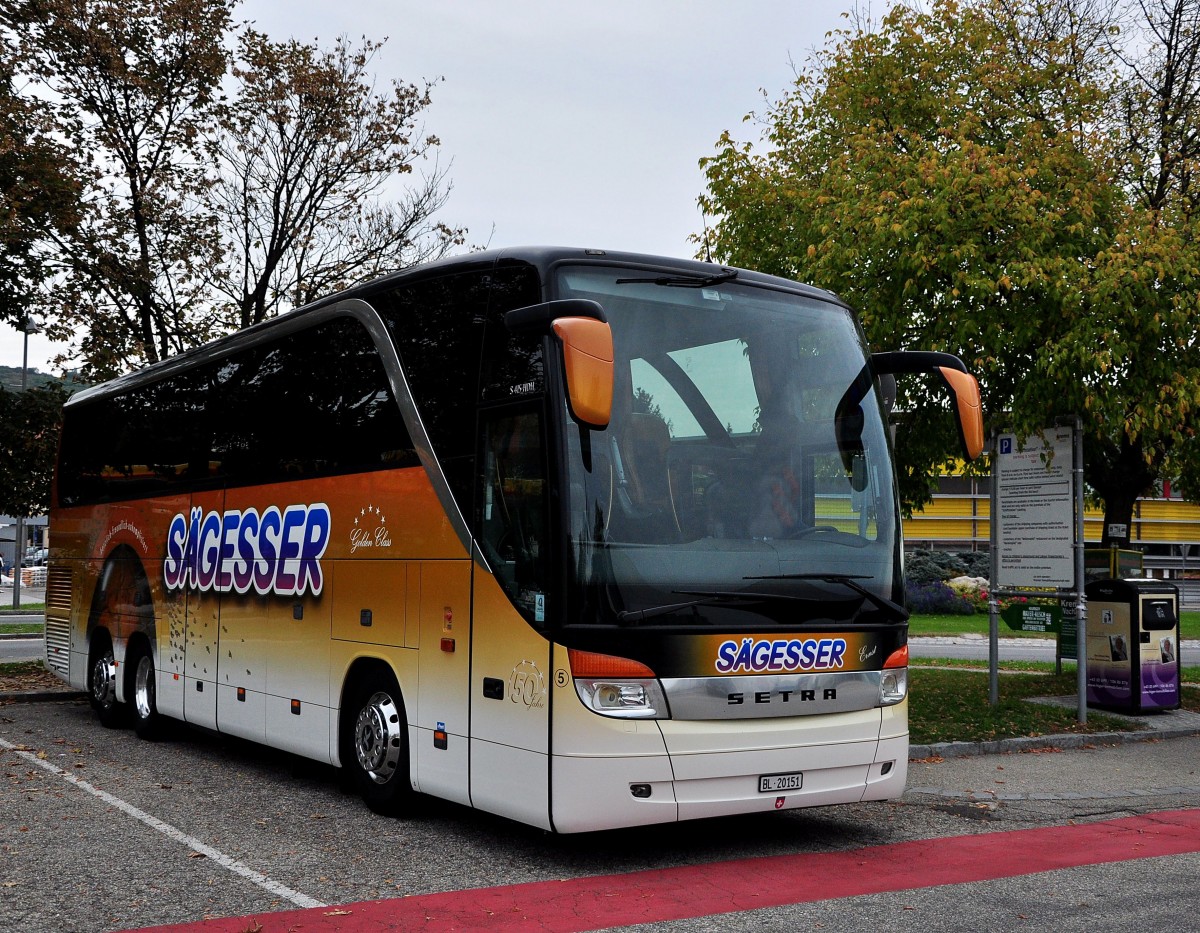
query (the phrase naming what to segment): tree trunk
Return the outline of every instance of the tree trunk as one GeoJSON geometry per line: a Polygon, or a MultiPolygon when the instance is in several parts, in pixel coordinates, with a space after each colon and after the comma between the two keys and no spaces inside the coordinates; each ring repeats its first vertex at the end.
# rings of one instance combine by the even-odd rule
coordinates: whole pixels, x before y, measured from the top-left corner
{"type": "Polygon", "coordinates": [[[1146,460],[1141,441],[1130,442],[1127,437],[1122,437],[1119,443],[1098,442],[1093,439],[1085,439],[1085,475],[1093,489],[1103,502],[1105,510],[1102,547],[1129,547],[1131,539],[1133,509],[1137,499],[1152,489],[1157,476],[1158,464],[1146,460]]]}

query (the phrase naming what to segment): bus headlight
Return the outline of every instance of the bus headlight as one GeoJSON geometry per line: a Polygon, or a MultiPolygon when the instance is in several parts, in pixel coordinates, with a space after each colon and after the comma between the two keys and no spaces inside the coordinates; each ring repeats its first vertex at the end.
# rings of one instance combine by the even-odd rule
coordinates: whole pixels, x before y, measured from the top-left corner
{"type": "Polygon", "coordinates": [[[880,689],[879,706],[886,706],[896,705],[903,702],[907,695],[907,678],[909,658],[909,650],[906,644],[891,653],[885,662],[880,673],[880,689]]]}
{"type": "Polygon", "coordinates": [[[902,702],[907,697],[907,667],[897,669],[886,669],[881,672],[880,689],[880,706],[891,706],[902,702]]]}
{"type": "Polygon", "coordinates": [[[665,695],[657,680],[619,681],[575,678],[576,691],[585,706],[598,714],[619,718],[668,718],[665,695]]]}
{"type": "Polygon", "coordinates": [[[670,718],[665,694],[653,671],[643,663],[632,659],[568,648],[569,660],[577,694],[586,707],[601,715],[618,718],[643,719],[670,718]]]}

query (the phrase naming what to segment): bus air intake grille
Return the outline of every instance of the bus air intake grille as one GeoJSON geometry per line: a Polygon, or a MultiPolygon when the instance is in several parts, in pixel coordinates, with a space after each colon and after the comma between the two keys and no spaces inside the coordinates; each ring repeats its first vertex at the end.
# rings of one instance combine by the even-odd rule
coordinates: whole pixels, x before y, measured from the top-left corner
{"type": "Polygon", "coordinates": [[[68,620],[70,616],[72,597],[72,574],[70,565],[56,564],[49,568],[46,584],[46,616],[55,615],[68,620]]]}
{"type": "Polygon", "coordinates": [[[46,594],[45,657],[47,666],[66,678],[69,672],[70,640],[70,624],[72,597],[72,575],[70,566],[52,565],[48,573],[46,594]]]}

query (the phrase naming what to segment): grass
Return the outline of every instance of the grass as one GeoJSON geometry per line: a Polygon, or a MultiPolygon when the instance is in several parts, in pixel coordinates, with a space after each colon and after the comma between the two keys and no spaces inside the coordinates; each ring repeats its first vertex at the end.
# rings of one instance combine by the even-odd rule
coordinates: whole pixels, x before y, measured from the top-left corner
{"type": "MultiPolygon", "coordinates": [[[[989,617],[985,614],[963,615],[930,615],[913,615],[909,621],[909,635],[914,636],[952,636],[968,634],[987,635],[989,628],[989,617]]],[[[1182,611],[1180,622],[1181,639],[1200,639],[1200,611],[1182,611]]],[[[1050,637],[1039,633],[1022,632],[1010,629],[1001,621],[999,631],[1001,637],[1050,637]]]]}
{"type": "Polygon", "coordinates": [[[40,612],[45,610],[45,603],[22,603],[19,610],[13,610],[11,603],[11,593],[0,595],[0,610],[27,612],[40,612]]]}
{"type": "MultiPolygon", "coordinates": [[[[913,744],[928,744],[951,741],[985,741],[1007,738],[1068,733],[1088,733],[1131,730],[1130,721],[1089,709],[1086,725],[1077,722],[1077,710],[1074,704],[1066,707],[1028,702],[1032,697],[1077,696],[1074,667],[1061,673],[1015,673],[1004,676],[999,682],[999,702],[994,708],[989,704],[989,680],[982,672],[948,669],[914,669],[910,671],[910,733],[913,744]]],[[[1184,709],[1200,712],[1200,687],[1184,687],[1182,701],[1184,709]]],[[[1188,668],[1193,674],[1200,673],[1197,668],[1188,668]]]]}
{"type": "MultiPolygon", "coordinates": [[[[1129,730],[1130,723],[1089,709],[1087,724],[1077,723],[1077,709],[1026,702],[1032,697],[1077,696],[1077,670],[1073,663],[1065,665],[1062,674],[1055,674],[1053,663],[1005,661],[1000,665],[1004,674],[999,683],[1000,702],[993,708],[988,700],[987,660],[970,661],[922,658],[914,662],[920,666],[911,670],[910,717],[911,740],[915,745],[949,741],[977,741],[1046,734],[1129,730]]],[[[968,615],[914,615],[910,620],[910,636],[987,634],[989,621],[985,614],[968,615]]],[[[1181,638],[1200,639],[1200,611],[1181,612],[1181,638]]],[[[1184,708],[1200,712],[1200,687],[1184,686],[1182,700],[1184,708]]],[[[1183,667],[1180,672],[1183,684],[1200,684],[1200,667],[1183,667]]],[[[1001,623],[1000,637],[1049,637],[1038,633],[1015,632],[1001,623]]]]}
{"type": "Polygon", "coordinates": [[[16,623],[8,624],[0,621],[0,633],[7,634],[18,634],[41,635],[44,627],[41,623],[16,623]]]}

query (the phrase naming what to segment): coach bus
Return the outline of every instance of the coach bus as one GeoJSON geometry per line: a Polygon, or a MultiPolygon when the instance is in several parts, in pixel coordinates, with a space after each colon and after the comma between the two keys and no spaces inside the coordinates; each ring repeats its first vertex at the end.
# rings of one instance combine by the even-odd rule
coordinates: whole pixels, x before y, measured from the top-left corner
{"type": "Polygon", "coordinates": [[[101,722],[153,738],[170,718],[342,767],[373,810],[401,814],[425,793],[561,833],[900,796],[907,775],[907,614],[903,608],[900,524],[882,390],[901,371],[939,374],[969,457],[983,447],[978,385],[955,356],[931,352],[869,354],[851,310],[833,295],[792,281],[705,263],[592,250],[536,248],[486,252],[432,263],[369,282],[72,397],[66,407],[53,495],[46,619],[47,664],[88,696],[101,722]]]}

